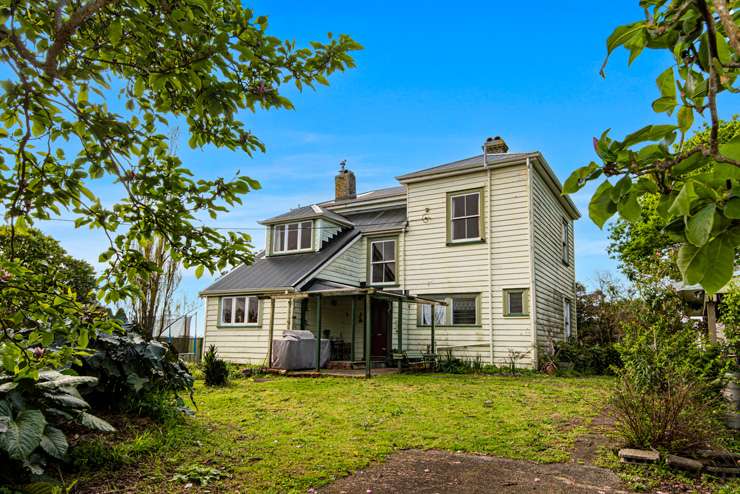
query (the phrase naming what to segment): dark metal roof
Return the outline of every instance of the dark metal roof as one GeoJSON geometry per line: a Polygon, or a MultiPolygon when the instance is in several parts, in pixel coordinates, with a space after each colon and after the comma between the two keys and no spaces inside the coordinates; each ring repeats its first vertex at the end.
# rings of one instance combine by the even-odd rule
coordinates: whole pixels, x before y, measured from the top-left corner
{"type": "Polygon", "coordinates": [[[361,233],[359,229],[348,229],[339,233],[322,246],[321,250],[314,252],[264,257],[256,259],[251,265],[241,265],[230,272],[202,291],[200,295],[205,295],[233,291],[250,291],[270,289],[292,288],[307,275],[322,265],[336,254],[340,250],[361,233]]]}
{"type": "Polygon", "coordinates": [[[405,226],[407,221],[406,208],[397,208],[395,209],[386,209],[378,211],[349,214],[345,215],[356,227],[364,233],[371,233],[375,231],[381,231],[393,229],[399,229],[405,226]]]}
{"type": "Polygon", "coordinates": [[[287,212],[267,219],[260,222],[262,224],[272,224],[287,221],[320,218],[324,218],[342,225],[351,226],[351,223],[344,217],[327,209],[322,208],[317,205],[311,205],[293,209],[287,212]]]}
{"type": "MultiPolygon", "coordinates": [[[[441,173],[469,169],[483,166],[483,155],[478,155],[469,158],[435,166],[395,177],[399,180],[403,180],[441,173]]],[[[489,154],[486,161],[491,164],[502,161],[506,161],[518,158],[523,158],[532,153],[503,153],[499,154],[489,154]]]]}
{"type": "Polygon", "coordinates": [[[333,199],[319,204],[321,206],[341,206],[350,205],[358,203],[397,196],[405,196],[406,192],[405,186],[395,186],[386,188],[378,189],[362,193],[357,195],[356,198],[337,201],[333,199]]]}

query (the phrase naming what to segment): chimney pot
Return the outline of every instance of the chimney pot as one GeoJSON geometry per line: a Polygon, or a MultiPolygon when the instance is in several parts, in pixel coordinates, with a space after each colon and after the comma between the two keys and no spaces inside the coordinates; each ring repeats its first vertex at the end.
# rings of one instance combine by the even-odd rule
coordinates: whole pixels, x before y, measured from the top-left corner
{"type": "Polygon", "coordinates": [[[485,142],[483,148],[485,154],[502,154],[507,153],[509,148],[504,139],[499,136],[494,137],[488,137],[485,142]]]}
{"type": "Polygon", "coordinates": [[[343,160],[340,164],[340,169],[338,173],[335,177],[335,201],[351,200],[356,198],[356,179],[354,173],[346,168],[346,160],[343,160]]]}

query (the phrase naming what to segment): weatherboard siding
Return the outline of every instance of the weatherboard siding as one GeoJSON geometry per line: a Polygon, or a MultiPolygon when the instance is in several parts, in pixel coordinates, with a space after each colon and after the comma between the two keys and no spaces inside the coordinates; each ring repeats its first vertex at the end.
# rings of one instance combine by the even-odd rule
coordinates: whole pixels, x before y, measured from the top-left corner
{"type": "MultiPolygon", "coordinates": [[[[215,345],[220,358],[237,363],[264,364],[267,355],[270,318],[270,310],[271,300],[267,299],[260,300],[260,326],[255,326],[232,328],[218,326],[219,316],[219,297],[215,296],[206,298],[206,321],[205,346],[215,345]]],[[[288,327],[289,301],[285,299],[277,299],[275,307],[274,331],[277,336],[288,327]]]]}
{"type": "Polygon", "coordinates": [[[563,303],[566,298],[571,301],[571,322],[574,334],[577,329],[575,325],[575,268],[573,223],[553,192],[547,185],[539,171],[534,171],[532,179],[534,226],[534,258],[537,316],[536,320],[538,346],[547,348],[550,340],[564,340],[564,324],[563,303]],[[569,261],[567,266],[562,261],[562,220],[568,220],[569,235],[568,255],[569,261]]]}
{"type": "Polygon", "coordinates": [[[366,243],[364,238],[360,238],[351,245],[343,252],[329,262],[316,274],[316,278],[322,279],[359,287],[359,283],[365,280],[366,276],[366,243]]]}

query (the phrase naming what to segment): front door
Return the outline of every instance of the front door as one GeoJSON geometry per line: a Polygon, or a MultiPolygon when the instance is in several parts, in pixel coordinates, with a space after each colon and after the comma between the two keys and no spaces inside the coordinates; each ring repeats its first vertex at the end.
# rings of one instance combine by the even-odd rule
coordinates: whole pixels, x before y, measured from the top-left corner
{"type": "Polygon", "coordinates": [[[389,301],[377,299],[371,299],[371,327],[372,331],[371,346],[371,356],[375,359],[380,358],[385,359],[389,352],[388,344],[389,340],[389,335],[391,331],[391,305],[389,301]]]}

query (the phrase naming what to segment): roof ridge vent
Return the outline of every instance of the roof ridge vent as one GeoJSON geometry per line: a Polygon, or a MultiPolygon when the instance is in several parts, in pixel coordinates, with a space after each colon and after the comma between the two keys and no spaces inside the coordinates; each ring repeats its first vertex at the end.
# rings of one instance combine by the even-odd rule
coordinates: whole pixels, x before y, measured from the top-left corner
{"type": "Polygon", "coordinates": [[[323,212],[322,208],[318,205],[316,204],[311,205],[311,207],[314,212],[318,214],[322,214],[323,212]]]}

